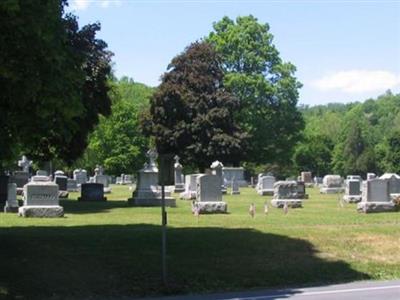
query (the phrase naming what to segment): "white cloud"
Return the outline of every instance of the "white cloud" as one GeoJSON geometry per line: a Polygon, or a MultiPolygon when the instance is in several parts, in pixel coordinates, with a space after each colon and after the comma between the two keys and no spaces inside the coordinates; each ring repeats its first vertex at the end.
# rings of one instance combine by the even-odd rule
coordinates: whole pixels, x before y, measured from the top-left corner
{"type": "Polygon", "coordinates": [[[121,4],[121,0],[72,0],[70,6],[71,10],[85,10],[90,6],[94,4],[103,8],[108,8],[112,6],[114,6],[119,7],[121,4]]]}
{"type": "Polygon", "coordinates": [[[388,71],[378,70],[349,70],[347,71],[342,71],[330,74],[318,80],[314,80],[311,84],[318,89],[324,91],[334,90],[349,93],[358,93],[382,91],[400,86],[400,75],[398,75],[388,71]]]}
{"type": "Polygon", "coordinates": [[[89,0],[73,0],[70,5],[71,9],[74,10],[84,10],[88,7],[90,3],[89,0]]]}

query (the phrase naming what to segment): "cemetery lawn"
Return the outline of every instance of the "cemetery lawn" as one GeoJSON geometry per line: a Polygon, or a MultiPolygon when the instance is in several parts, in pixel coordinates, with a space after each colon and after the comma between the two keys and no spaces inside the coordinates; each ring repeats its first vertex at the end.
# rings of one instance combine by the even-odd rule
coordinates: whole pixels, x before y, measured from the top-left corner
{"type": "Polygon", "coordinates": [[[0,299],[107,299],[115,297],[245,290],[254,288],[285,287],[353,281],[367,279],[389,279],[400,278],[400,213],[360,214],[355,211],[355,204],[339,205],[338,195],[320,195],[318,189],[306,189],[311,198],[304,201],[304,208],[291,210],[285,216],[282,210],[270,207],[268,215],[263,214],[265,200],[270,200],[271,196],[261,197],[251,188],[241,189],[241,196],[223,196],[228,203],[229,215],[201,215],[198,219],[191,214],[190,201],[177,200],[178,208],[168,208],[168,244],[167,257],[169,280],[169,288],[163,288],[160,278],[160,208],[141,208],[129,207],[126,200],[131,194],[127,186],[112,186],[113,192],[105,203],[82,203],[76,201],[78,193],[70,193],[69,200],[62,200],[61,204],[65,209],[65,218],[53,219],[36,219],[20,218],[13,214],[0,214],[0,299]],[[253,220],[247,210],[253,201],[256,206],[256,215],[253,220]]]}

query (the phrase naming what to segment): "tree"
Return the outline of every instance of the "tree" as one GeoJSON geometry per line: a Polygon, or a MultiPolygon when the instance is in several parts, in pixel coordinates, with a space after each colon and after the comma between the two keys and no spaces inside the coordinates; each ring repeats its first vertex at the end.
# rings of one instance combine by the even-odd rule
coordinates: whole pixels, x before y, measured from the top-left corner
{"type": "Polygon", "coordinates": [[[150,114],[142,120],[144,131],[149,135],[153,136],[159,153],[169,153],[178,154],[187,163],[198,166],[202,172],[213,160],[218,159],[228,163],[234,163],[240,161],[244,156],[247,144],[246,140],[247,136],[234,121],[234,114],[240,105],[236,98],[225,90],[223,79],[224,74],[221,65],[220,57],[209,43],[201,42],[196,42],[187,47],[184,52],[174,58],[168,67],[168,71],[162,76],[162,82],[151,101],[150,114]]]}
{"type": "Polygon", "coordinates": [[[325,175],[330,173],[331,169],[332,154],[333,144],[331,139],[326,136],[322,135],[313,135],[309,136],[306,136],[304,141],[303,141],[296,147],[293,158],[294,163],[296,167],[297,171],[311,171],[314,175],[319,176],[325,175]]]}
{"type": "Polygon", "coordinates": [[[377,172],[377,166],[374,149],[373,145],[374,145],[370,130],[368,130],[370,126],[367,119],[362,111],[362,106],[357,106],[348,112],[345,119],[343,131],[340,137],[339,143],[336,144],[333,153],[333,166],[335,171],[343,175],[353,174],[360,175],[370,172],[377,172]]]}
{"type": "Polygon", "coordinates": [[[149,100],[153,92],[153,89],[142,84],[133,82],[134,81],[125,77],[120,80],[113,83],[113,90],[112,97],[113,103],[110,117],[100,117],[100,121],[97,127],[89,137],[89,143],[82,159],[77,162],[75,166],[83,166],[87,169],[94,169],[97,164],[102,164],[105,168],[108,174],[131,174],[143,166],[146,159],[145,154],[148,148],[148,138],[144,137],[140,129],[139,122],[139,116],[144,110],[148,109],[149,104],[149,100]]]}
{"type": "Polygon", "coordinates": [[[2,164],[16,154],[12,149],[20,149],[32,157],[43,161],[56,157],[63,159],[70,163],[82,153],[86,145],[86,137],[98,121],[98,114],[107,115],[110,111],[110,101],[107,80],[111,73],[110,61],[111,53],[106,50],[107,45],[102,41],[95,38],[96,33],[100,28],[99,24],[86,25],[81,30],[74,15],[64,15],[65,0],[54,1],[10,0],[0,4],[0,106],[2,114],[0,121],[0,163],[2,164]]]}
{"type": "Polygon", "coordinates": [[[377,145],[376,149],[378,160],[377,160],[380,167],[384,172],[400,173],[400,129],[395,129],[390,132],[381,143],[377,145]]]}
{"type": "Polygon", "coordinates": [[[298,89],[302,86],[293,75],[296,69],[292,64],[283,62],[279,56],[279,52],[272,43],[273,37],[269,30],[269,24],[260,24],[254,16],[237,17],[236,22],[226,17],[214,24],[214,31],[209,34],[207,41],[211,42],[222,57],[225,76],[224,82],[226,89],[235,95],[240,101],[240,113],[235,114],[235,120],[250,136],[249,143],[250,147],[246,160],[258,163],[276,162],[289,163],[293,148],[300,138],[304,124],[301,113],[297,109],[298,89]]]}

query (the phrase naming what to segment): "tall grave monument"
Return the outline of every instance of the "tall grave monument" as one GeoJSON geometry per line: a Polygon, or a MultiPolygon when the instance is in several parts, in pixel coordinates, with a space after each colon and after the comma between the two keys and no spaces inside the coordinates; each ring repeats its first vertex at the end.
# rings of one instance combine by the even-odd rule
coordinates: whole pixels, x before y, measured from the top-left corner
{"type": "MultiPolygon", "coordinates": [[[[138,178],[137,182],[136,189],[133,193],[132,198],[128,199],[129,203],[135,206],[161,206],[162,202],[161,196],[161,192],[158,183],[158,169],[156,165],[157,153],[155,150],[148,150],[147,155],[149,162],[144,164],[144,167],[138,173],[138,178]]],[[[166,192],[165,195],[165,206],[175,207],[176,203],[175,199],[170,196],[170,193],[166,192]]]]}
{"type": "Polygon", "coordinates": [[[180,159],[178,155],[175,155],[174,160],[175,158],[174,171],[175,187],[174,189],[175,193],[180,193],[184,191],[185,189],[182,171],[183,168],[179,161],[179,159],[180,159]]]}
{"type": "Polygon", "coordinates": [[[212,169],[212,173],[217,176],[218,176],[220,182],[221,190],[222,194],[226,194],[227,190],[225,184],[224,185],[223,168],[223,164],[217,160],[212,163],[210,167],[212,169]]]}

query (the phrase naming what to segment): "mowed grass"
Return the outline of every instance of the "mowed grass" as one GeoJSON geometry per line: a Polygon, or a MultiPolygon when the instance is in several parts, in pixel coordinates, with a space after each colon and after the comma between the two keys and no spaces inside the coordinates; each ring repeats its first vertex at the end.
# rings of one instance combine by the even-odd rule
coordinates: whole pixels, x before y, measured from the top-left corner
{"type": "Polygon", "coordinates": [[[228,203],[229,215],[202,215],[198,218],[191,215],[191,201],[177,200],[178,208],[168,208],[167,257],[169,286],[164,288],[161,281],[160,256],[161,235],[160,218],[160,208],[143,208],[129,207],[126,200],[131,194],[127,186],[113,186],[113,193],[106,196],[110,199],[105,203],[82,203],[76,201],[77,193],[70,193],[70,199],[61,201],[65,209],[65,217],[57,219],[31,219],[18,217],[14,214],[0,214],[0,299],[61,299],[108,298],[126,296],[139,296],[240,290],[253,288],[286,287],[370,279],[387,279],[400,278],[400,213],[358,214],[353,203],[340,207],[337,195],[320,195],[318,189],[307,189],[310,199],[304,201],[304,209],[290,209],[286,216],[281,209],[269,207],[268,215],[264,215],[264,203],[272,197],[260,197],[252,188],[241,188],[241,195],[227,195],[223,197],[228,203]],[[256,204],[256,218],[251,218],[248,212],[250,203],[256,204]]]}

